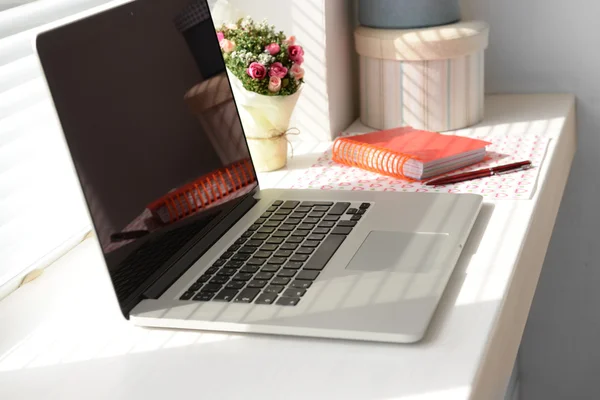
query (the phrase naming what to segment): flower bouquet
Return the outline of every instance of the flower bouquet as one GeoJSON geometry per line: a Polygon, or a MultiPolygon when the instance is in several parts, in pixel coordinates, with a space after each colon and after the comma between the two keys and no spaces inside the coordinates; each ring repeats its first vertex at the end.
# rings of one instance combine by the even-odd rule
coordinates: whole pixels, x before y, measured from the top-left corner
{"type": "Polygon", "coordinates": [[[304,74],[302,66],[304,52],[301,46],[296,45],[294,36],[288,37],[282,32],[276,32],[274,26],[265,22],[257,23],[247,17],[238,20],[235,24],[224,24],[217,28],[217,35],[223,55],[253,161],[258,172],[271,171],[284,167],[287,162],[287,137],[291,116],[301,91],[304,74]]]}

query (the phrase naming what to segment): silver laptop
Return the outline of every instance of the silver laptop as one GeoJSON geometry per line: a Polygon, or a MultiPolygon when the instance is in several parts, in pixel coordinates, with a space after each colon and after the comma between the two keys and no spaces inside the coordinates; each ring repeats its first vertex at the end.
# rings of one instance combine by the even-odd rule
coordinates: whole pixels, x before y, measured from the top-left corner
{"type": "Polygon", "coordinates": [[[246,142],[207,5],[204,0],[138,0],[49,31],[37,37],[37,49],[94,225],[118,302],[126,319],[143,326],[413,343],[422,339],[480,209],[482,199],[477,195],[290,190],[260,190],[246,142]]]}

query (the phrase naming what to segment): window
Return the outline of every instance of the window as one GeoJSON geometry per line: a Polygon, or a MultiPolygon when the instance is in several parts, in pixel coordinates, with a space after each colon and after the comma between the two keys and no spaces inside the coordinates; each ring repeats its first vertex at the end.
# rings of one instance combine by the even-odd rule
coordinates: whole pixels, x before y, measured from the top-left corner
{"type": "Polygon", "coordinates": [[[98,6],[107,7],[124,1],[90,0],[0,0],[0,298],[16,287],[24,275],[32,269],[45,267],[78,243],[91,228],[85,205],[53,105],[32,43],[36,32],[65,19],[85,13],[98,6]]]}

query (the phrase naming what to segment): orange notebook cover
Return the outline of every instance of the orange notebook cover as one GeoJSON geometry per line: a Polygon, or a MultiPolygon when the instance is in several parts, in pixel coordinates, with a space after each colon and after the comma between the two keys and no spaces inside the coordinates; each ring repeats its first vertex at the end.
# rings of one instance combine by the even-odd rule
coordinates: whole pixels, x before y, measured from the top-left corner
{"type": "Polygon", "coordinates": [[[485,146],[491,143],[482,140],[452,135],[443,135],[439,133],[414,129],[410,127],[404,127],[353,136],[336,138],[333,145],[333,160],[339,163],[398,178],[420,180],[443,174],[481,161],[485,158],[485,146]]]}

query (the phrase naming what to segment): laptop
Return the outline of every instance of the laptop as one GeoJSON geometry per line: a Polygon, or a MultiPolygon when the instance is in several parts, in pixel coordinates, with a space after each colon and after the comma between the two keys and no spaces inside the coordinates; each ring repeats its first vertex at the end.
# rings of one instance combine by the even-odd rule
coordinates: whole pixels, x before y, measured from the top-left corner
{"type": "Polygon", "coordinates": [[[36,41],[36,48],[123,316],[142,326],[408,343],[422,340],[480,209],[482,197],[468,194],[401,193],[365,191],[261,190],[245,138],[208,7],[205,0],[139,0],[120,5],[40,34],[36,41]]]}

